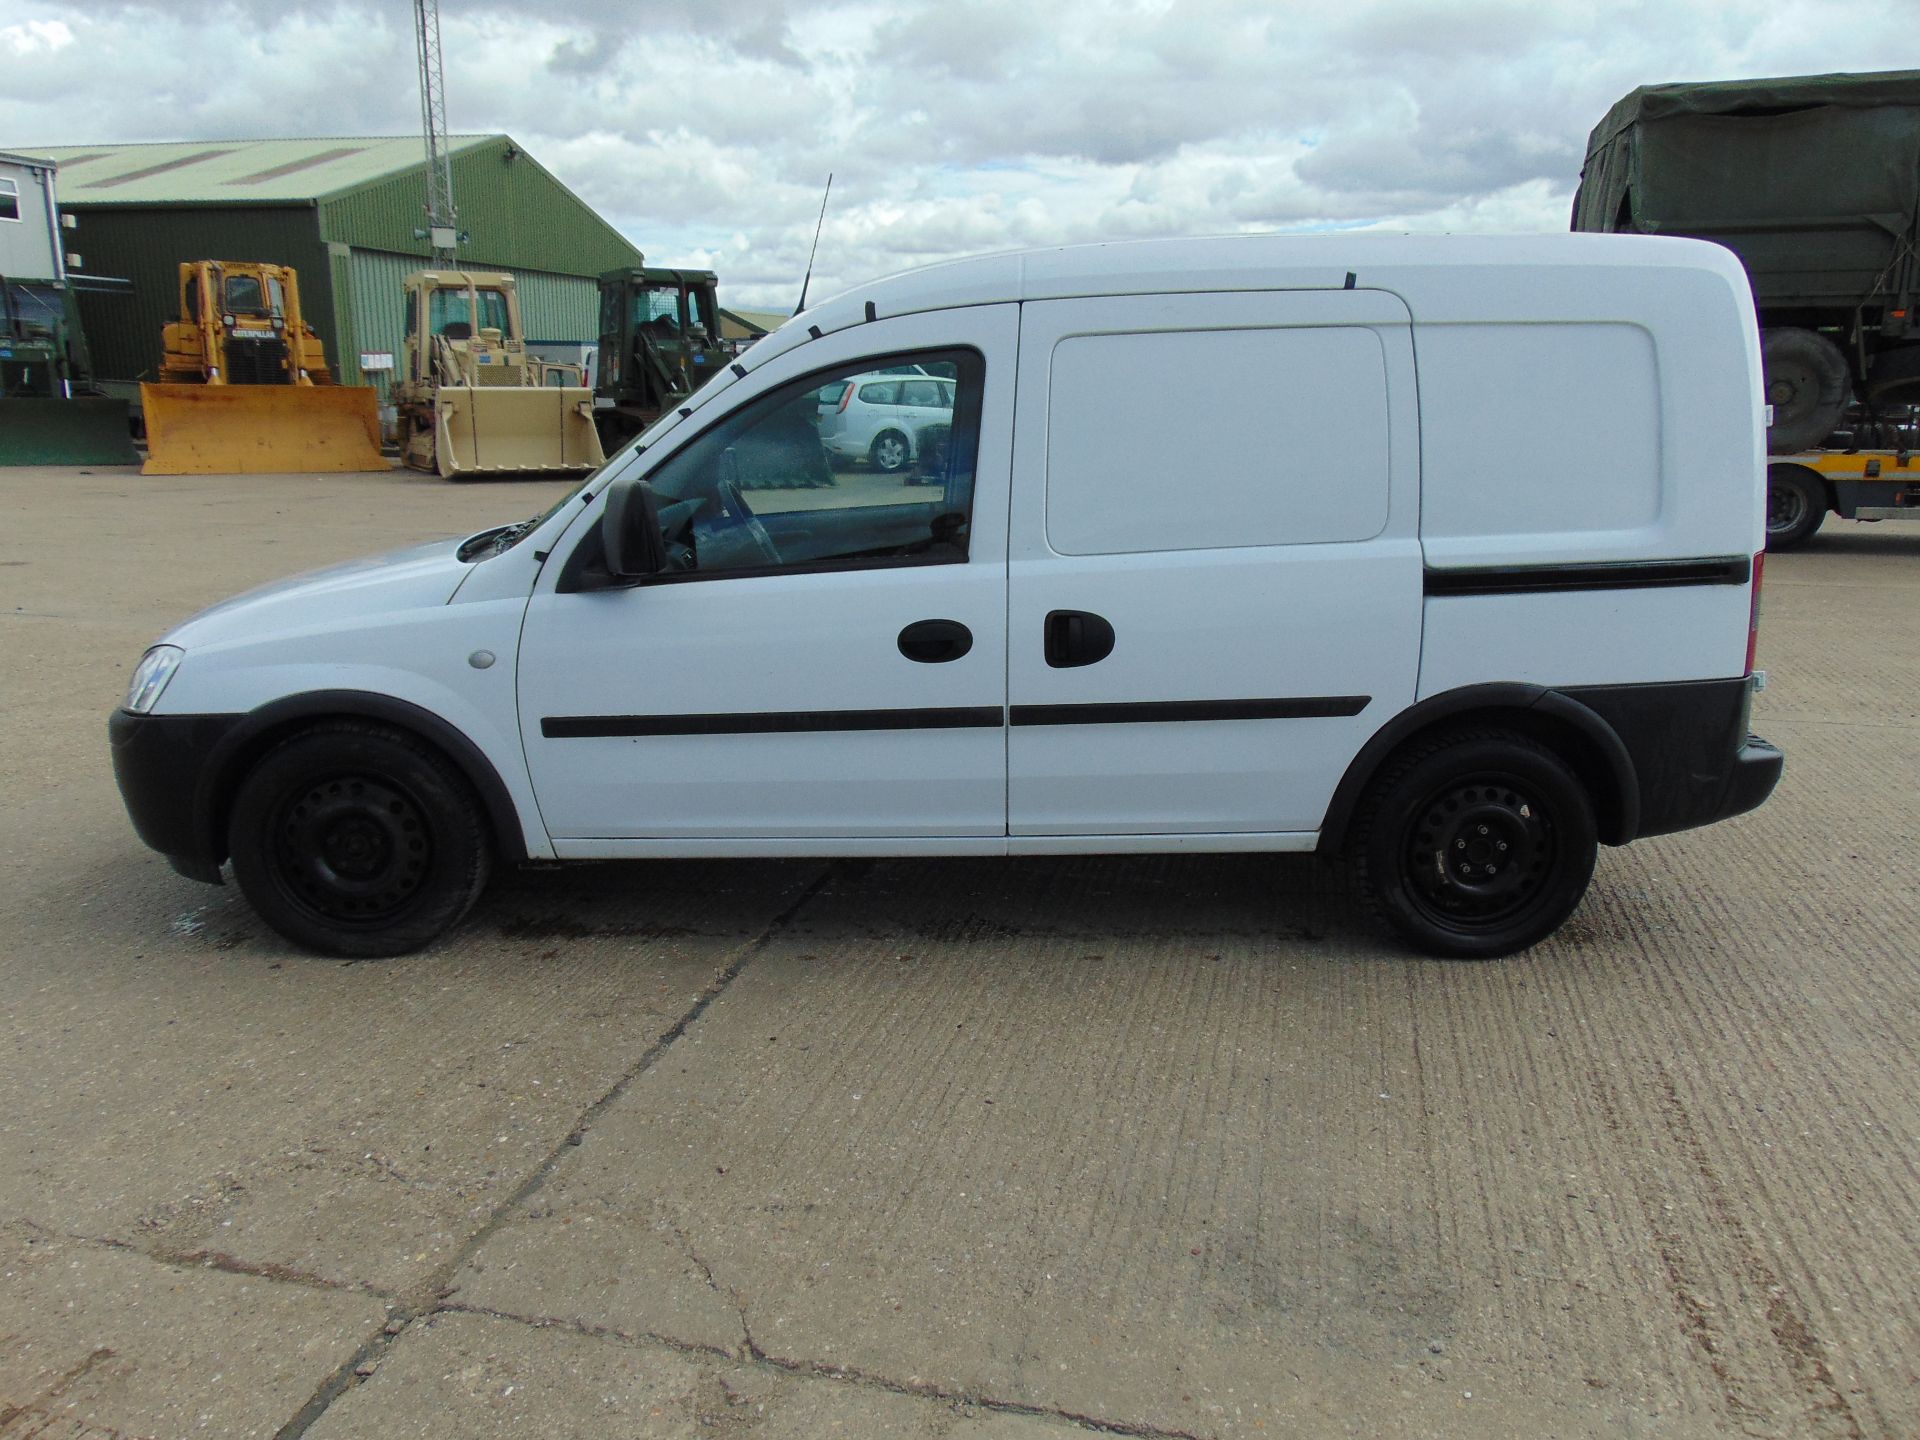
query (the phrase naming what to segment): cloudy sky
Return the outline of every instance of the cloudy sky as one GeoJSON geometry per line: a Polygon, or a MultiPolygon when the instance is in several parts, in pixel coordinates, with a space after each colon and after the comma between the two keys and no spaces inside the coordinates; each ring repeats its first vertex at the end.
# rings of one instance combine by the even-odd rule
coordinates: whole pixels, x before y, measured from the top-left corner
{"type": "MultiPolygon", "coordinates": [[[[815,295],[950,254],[1108,237],[1358,227],[1513,231],[1564,228],[1587,131],[1613,101],[1640,83],[1920,66],[1915,0],[951,0],[579,0],[553,5],[442,0],[450,128],[509,133],[659,263],[709,266],[721,274],[723,304],[790,309],[799,286],[827,173],[836,176],[814,279],[815,295]]],[[[0,0],[0,149],[96,141],[418,133],[419,107],[409,0],[149,0],[0,0]]]]}

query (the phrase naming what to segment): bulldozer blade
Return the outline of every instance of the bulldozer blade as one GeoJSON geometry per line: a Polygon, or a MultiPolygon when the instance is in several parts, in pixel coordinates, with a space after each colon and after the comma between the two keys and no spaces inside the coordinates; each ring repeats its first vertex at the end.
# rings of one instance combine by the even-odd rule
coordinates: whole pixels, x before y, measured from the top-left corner
{"type": "Polygon", "coordinates": [[[139,461],[131,440],[128,402],[99,396],[70,399],[40,398],[0,399],[0,466],[25,465],[133,464],[139,461]]]}
{"type": "Polygon", "coordinates": [[[391,468],[381,453],[376,391],[368,387],[162,384],[142,384],[141,389],[149,452],[141,473],[157,475],[382,471],[391,468]]]}
{"type": "Polygon", "coordinates": [[[442,387],[435,393],[435,464],[439,475],[450,479],[470,476],[593,470],[604,463],[605,457],[592,416],[592,391],[581,387],[480,387],[442,387]]]}

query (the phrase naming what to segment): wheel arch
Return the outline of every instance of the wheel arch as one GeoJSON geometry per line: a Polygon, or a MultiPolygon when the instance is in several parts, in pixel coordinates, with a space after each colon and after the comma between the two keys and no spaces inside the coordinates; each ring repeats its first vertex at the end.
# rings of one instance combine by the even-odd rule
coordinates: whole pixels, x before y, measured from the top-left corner
{"type": "Polygon", "coordinates": [[[468,736],[442,717],[418,705],[386,695],[352,690],[328,690],[283,697],[249,712],[216,744],[199,787],[195,803],[196,827],[215,866],[227,857],[226,821],[245,775],[268,750],[288,737],[321,722],[336,720],[377,721],[429,744],[454,765],[473,787],[486,815],[496,858],[507,864],[520,863],[530,859],[519,813],[493,762],[468,736]]]}
{"type": "Polygon", "coordinates": [[[1468,686],[1431,696],[1402,711],[1372,736],[1349,764],[1330,801],[1317,847],[1321,854],[1334,854],[1344,846],[1351,821],[1368,784],[1395,752],[1437,729],[1487,724],[1516,731],[1549,746],[1567,762],[1592,798],[1600,840],[1609,845],[1625,844],[1636,836],[1640,821],[1640,793],[1636,769],[1626,746],[1606,720],[1575,698],[1543,686],[1503,682],[1468,686]]]}

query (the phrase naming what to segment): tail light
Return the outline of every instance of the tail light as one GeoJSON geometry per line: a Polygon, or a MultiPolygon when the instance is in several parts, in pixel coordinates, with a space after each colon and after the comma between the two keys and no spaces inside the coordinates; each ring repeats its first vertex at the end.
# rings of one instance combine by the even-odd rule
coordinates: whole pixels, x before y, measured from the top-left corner
{"type": "Polygon", "coordinates": [[[845,387],[835,413],[844,413],[848,408],[856,386],[850,382],[845,387]]]}
{"type": "Polygon", "coordinates": [[[1764,549],[1753,556],[1750,598],[1750,617],[1745,672],[1749,675],[1754,674],[1761,603],[1762,582],[1765,554],[1764,549]]]}

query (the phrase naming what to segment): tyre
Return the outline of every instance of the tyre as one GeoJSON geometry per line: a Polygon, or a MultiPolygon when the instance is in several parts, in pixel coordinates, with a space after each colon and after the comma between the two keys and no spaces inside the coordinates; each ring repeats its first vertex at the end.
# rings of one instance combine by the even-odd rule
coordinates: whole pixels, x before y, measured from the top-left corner
{"type": "Polygon", "coordinates": [[[297,945],[329,955],[359,958],[389,957],[417,949],[443,934],[466,914],[484,887],[490,868],[490,838],[479,802],[463,775],[437,751],[400,732],[370,723],[340,721],[313,727],[282,742],[264,756],[243,779],[229,818],[228,838],[236,880],[249,902],[270,926],[297,945]]]}
{"type": "Polygon", "coordinates": [[[1391,757],[1367,789],[1356,815],[1348,852],[1361,898],[1374,915],[1418,950],[1446,958],[1487,959],[1522,950],[1551,934],[1573,912],[1586,891],[1595,863],[1597,840],[1592,803],[1583,785],[1554,751],[1522,735],[1503,731],[1454,731],[1415,741],[1391,757]]]}
{"type": "Polygon", "coordinates": [[[1766,549],[1770,552],[1788,550],[1803,544],[1819,529],[1827,513],[1828,503],[1824,482],[1816,474],[1798,465],[1774,465],[1769,467],[1767,482],[1766,549]]]}
{"type": "Polygon", "coordinates": [[[1815,447],[1837,427],[1851,396],[1846,358],[1832,341],[1811,330],[1788,327],[1769,330],[1763,336],[1763,360],[1767,403],[1773,407],[1773,422],[1767,432],[1769,453],[1793,453],[1815,447]]]}
{"type": "Polygon", "coordinates": [[[897,430],[886,430],[877,435],[870,447],[869,458],[876,469],[889,473],[896,472],[904,467],[910,459],[910,448],[907,438],[897,430]]]}

